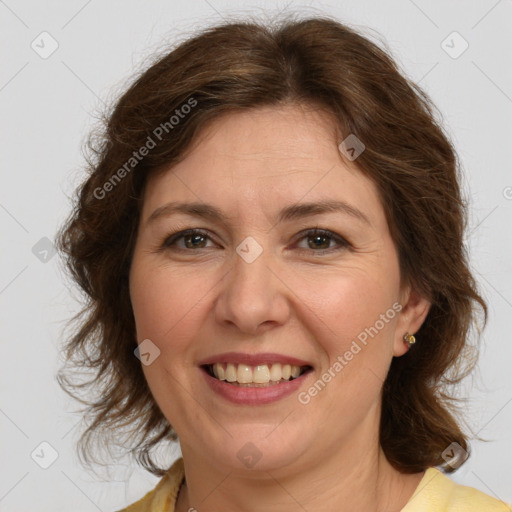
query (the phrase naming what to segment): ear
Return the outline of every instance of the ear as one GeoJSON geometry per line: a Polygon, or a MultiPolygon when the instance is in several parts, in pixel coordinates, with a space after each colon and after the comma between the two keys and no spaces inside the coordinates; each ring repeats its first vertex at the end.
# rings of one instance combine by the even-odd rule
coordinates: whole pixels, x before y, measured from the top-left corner
{"type": "Polygon", "coordinates": [[[406,333],[415,334],[420,328],[427,316],[431,305],[430,301],[423,296],[409,285],[402,291],[401,302],[402,308],[399,314],[398,320],[396,325],[395,338],[393,349],[393,356],[398,357],[403,355],[410,349],[403,338],[406,333]]]}

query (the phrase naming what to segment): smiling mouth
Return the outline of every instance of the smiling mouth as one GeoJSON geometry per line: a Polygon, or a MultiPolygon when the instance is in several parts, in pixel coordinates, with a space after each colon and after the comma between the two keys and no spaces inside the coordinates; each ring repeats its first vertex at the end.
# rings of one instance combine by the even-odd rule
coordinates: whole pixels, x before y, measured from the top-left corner
{"type": "Polygon", "coordinates": [[[300,377],[312,370],[312,366],[299,366],[279,363],[252,365],[229,363],[214,363],[216,364],[203,365],[202,368],[212,377],[225,382],[234,386],[245,387],[267,387],[290,381],[300,377]]]}

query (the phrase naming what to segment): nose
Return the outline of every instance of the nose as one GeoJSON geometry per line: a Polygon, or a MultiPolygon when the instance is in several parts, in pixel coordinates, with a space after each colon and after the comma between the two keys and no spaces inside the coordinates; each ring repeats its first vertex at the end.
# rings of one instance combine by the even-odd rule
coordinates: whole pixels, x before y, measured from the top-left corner
{"type": "Polygon", "coordinates": [[[290,315],[290,306],[286,296],[289,289],[279,277],[279,273],[272,267],[272,257],[264,250],[254,261],[249,262],[237,254],[234,258],[233,268],[229,271],[220,284],[221,290],[216,303],[215,310],[216,320],[225,325],[235,326],[242,332],[255,335],[277,326],[285,324],[290,315]]]}

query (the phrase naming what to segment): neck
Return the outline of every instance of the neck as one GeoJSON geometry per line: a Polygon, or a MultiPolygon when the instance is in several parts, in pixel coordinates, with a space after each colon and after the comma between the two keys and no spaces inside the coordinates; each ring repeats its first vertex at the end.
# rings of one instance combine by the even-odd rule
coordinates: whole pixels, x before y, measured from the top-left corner
{"type": "Polygon", "coordinates": [[[424,473],[402,474],[390,465],[376,440],[370,445],[349,445],[343,450],[317,453],[304,464],[300,463],[270,471],[235,472],[193,450],[186,446],[182,447],[187,483],[183,486],[177,501],[176,512],[184,512],[190,510],[222,510],[226,512],[260,512],[290,512],[300,510],[322,510],[382,512],[399,512],[405,505],[418,485],[424,473]]]}

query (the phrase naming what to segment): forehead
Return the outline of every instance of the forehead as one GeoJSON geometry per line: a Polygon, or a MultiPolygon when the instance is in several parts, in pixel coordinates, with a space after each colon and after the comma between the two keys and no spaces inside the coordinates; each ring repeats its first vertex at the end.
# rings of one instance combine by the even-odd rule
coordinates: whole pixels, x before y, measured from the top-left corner
{"type": "Polygon", "coordinates": [[[198,136],[189,153],[189,164],[207,161],[213,166],[219,161],[224,169],[242,171],[233,176],[242,178],[275,176],[280,169],[283,174],[296,170],[316,171],[321,173],[322,169],[315,166],[313,162],[325,163],[325,157],[329,153],[339,159],[336,147],[336,141],[340,136],[333,118],[325,110],[303,105],[288,105],[284,106],[267,106],[223,115],[204,127],[198,136]],[[265,165],[271,166],[271,172],[266,172],[265,165]]]}
{"type": "Polygon", "coordinates": [[[341,156],[338,147],[342,137],[333,118],[326,112],[317,108],[292,105],[277,107],[264,107],[247,111],[227,114],[214,120],[202,130],[182,161],[170,169],[149,179],[146,189],[143,216],[147,218],[153,210],[167,202],[176,200],[201,201],[215,204],[232,211],[234,216],[246,214],[245,209],[278,210],[283,204],[330,199],[339,199],[356,204],[370,216],[380,216],[380,203],[375,185],[352,163],[341,156]]]}

